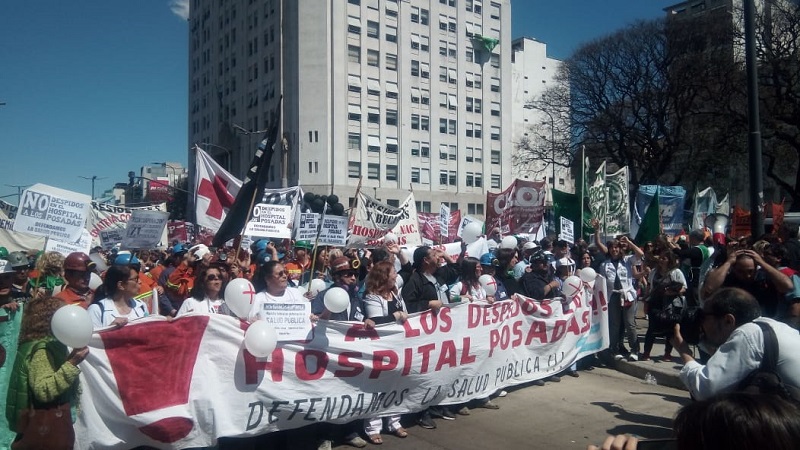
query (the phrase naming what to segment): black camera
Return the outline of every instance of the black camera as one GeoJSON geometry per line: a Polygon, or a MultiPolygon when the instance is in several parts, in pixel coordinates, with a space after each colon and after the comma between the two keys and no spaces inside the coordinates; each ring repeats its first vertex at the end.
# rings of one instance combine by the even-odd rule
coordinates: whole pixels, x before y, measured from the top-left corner
{"type": "Polygon", "coordinates": [[[680,322],[680,332],[685,342],[692,345],[698,345],[702,334],[703,312],[702,308],[698,307],[691,307],[689,308],[684,308],[680,322]]]}

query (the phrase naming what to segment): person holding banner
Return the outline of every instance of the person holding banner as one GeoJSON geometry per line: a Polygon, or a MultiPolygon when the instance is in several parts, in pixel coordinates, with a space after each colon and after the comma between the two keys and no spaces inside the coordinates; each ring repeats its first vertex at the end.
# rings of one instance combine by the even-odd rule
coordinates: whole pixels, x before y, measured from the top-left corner
{"type": "MultiPolygon", "coordinates": [[[[289,287],[288,282],[288,273],[282,263],[278,260],[271,260],[260,266],[256,272],[253,281],[253,285],[256,291],[249,314],[251,320],[258,319],[263,320],[266,318],[264,310],[264,305],[268,303],[304,303],[308,301],[300,293],[296,288],[289,287]]],[[[312,321],[317,318],[312,315],[312,321]]]]}
{"type": "Polygon", "coordinates": [[[225,302],[223,298],[224,287],[223,278],[223,270],[220,263],[213,263],[208,267],[202,268],[198,273],[191,292],[191,296],[184,301],[177,313],[176,317],[192,313],[197,314],[221,314],[235,316],[225,302]]]}
{"type": "Polygon", "coordinates": [[[89,282],[96,263],[89,258],[89,256],[82,252],[73,252],[68,255],[64,262],[64,277],[67,283],[65,287],[55,296],[66,303],[67,305],[76,304],[86,309],[93,300],[94,293],[89,287],[89,282]]]}
{"type": "MultiPolygon", "coordinates": [[[[376,324],[391,323],[403,323],[408,317],[402,298],[397,293],[397,281],[398,275],[392,262],[384,260],[375,264],[369,272],[366,279],[366,296],[364,301],[366,313],[365,327],[369,329],[374,328],[376,324]]],[[[405,438],[409,435],[400,423],[400,414],[383,417],[376,417],[366,420],[364,429],[369,441],[376,446],[382,444],[381,431],[384,425],[389,432],[400,438],[405,438]]]]}
{"type": "Polygon", "coordinates": [[[328,289],[320,291],[312,301],[312,313],[319,315],[321,319],[330,320],[353,321],[360,322],[364,320],[364,311],[362,299],[358,295],[358,271],[361,266],[360,259],[351,259],[346,256],[341,256],[332,261],[331,268],[333,283],[328,289]],[[350,304],[346,310],[338,313],[332,313],[325,308],[324,302],[324,298],[329,289],[335,287],[343,288],[348,294],[350,298],[350,304]]]}
{"type": "Polygon", "coordinates": [[[138,270],[134,267],[114,265],[106,271],[103,288],[107,298],[97,299],[89,306],[88,311],[95,329],[112,326],[119,328],[126,325],[128,321],[148,316],[148,310],[143,302],[134,298],[139,291],[140,280],[138,270]]]}
{"type": "Polygon", "coordinates": [[[489,296],[479,281],[479,277],[483,274],[483,269],[478,259],[473,257],[465,257],[461,262],[460,274],[461,272],[460,280],[451,286],[449,291],[451,303],[456,303],[464,301],[469,302],[480,302],[490,304],[494,303],[494,296],[489,296]]]}

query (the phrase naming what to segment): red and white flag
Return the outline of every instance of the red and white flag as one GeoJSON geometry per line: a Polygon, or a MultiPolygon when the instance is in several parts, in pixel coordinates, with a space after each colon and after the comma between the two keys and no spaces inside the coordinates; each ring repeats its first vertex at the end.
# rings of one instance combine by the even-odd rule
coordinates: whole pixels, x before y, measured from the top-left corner
{"type": "Polygon", "coordinates": [[[222,167],[200,147],[196,147],[196,182],[195,191],[196,219],[198,225],[217,231],[220,227],[228,211],[233,204],[237,194],[243,183],[222,167]]]}

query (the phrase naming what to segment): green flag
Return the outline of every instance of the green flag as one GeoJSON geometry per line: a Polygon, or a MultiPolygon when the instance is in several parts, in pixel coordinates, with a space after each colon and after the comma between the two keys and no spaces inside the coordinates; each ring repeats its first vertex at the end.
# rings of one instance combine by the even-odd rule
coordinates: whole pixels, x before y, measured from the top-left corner
{"type": "Polygon", "coordinates": [[[658,188],[656,188],[656,191],[643,217],[635,238],[635,243],[640,246],[649,241],[654,241],[661,232],[661,225],[660,218],[658,188]]]}
{"type": "Polygon", "coordinates": [[[491,53],[495,47],[499,44],[499,39],[487,37],[481,35],[477,33],[473,35],[473,39],[479,42],[488,53],[491,53]]]}

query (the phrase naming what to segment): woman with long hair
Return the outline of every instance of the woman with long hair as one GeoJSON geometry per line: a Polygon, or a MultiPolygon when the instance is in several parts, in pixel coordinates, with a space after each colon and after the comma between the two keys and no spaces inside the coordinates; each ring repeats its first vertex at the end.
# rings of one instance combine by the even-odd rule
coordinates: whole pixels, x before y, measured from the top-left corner
{"type": "Polygon", "coordinates": [[[72,449],[75,437],[72,426],[57,426],[62,423],[51,423],[51,432],[45,438],[47,442],[42,442],[38,432],[26,432],[26,428],[32,428],[34,420],[24,410],[34,408],[38,411],[43,409],[58,410],[47,416],[67,417],[65,421],[71,419],[70,409],[78,406],[79,397],[79,378],[80,370],[77,366],[85,359],[89,352],[88,347],[73,349],[70,353],[64,344],[54,338],[51,327],[51,320],[56,311],[66,305],[54,296],[30,301],[27,305],[21,324],[19,347],[9,385],[6,413],[10,429],[18,433],[15,442],[21,448],[39,448],[72,449]]]}
{"type": "Polygon", "coordinates": [[[303,303],[309,301],[295,288],[289,286],[288,273],[284,265],[279,260],[270,260],[259,267],[254,276],[253,283],[256,293],[249,315],[251,319],[255,318],[264,319],[263,310],[263,305],[269,303],[303,303]]]}
{"type": "Polygon", "coordinates": [[[644,352],[640,360],[646,361],[650,359],[650,354],[657,334],[666,334],[665,353],[663,361],[671,361],[672,346],[670,340],[675,323],[679,322],[681,312],[686,305],[683,295],[688,287],[684,274],[679,268],[678,256],[670,250],[663,250],[655,255],[655,267],[649,276],[650,293],[646,299],[646,307],[649,321],[644,343],[644,352]]]}
{"type": "MultiPolygon", "coordinates": [[[[382,261],[375,264],[368,273],[366,280],[366,296],[364,300],[366,312],[365,326],[372,329],[376,324],[391,323],[403,323],[408,317],[404,304],[397,291],[396,279],[397,275],[393,263],[389,261],[382,261]]],[[[383,417],[374,417],[365,421],[364,429],[369,441],[373,444],[378,445],[382,443],[380,434],[385,422],[386,429],[397,437],[404,438],[409,435],[400,423],[400,414],[383,417]]]]}
{"type": "Polygon", "coordinates": [[[115,266],[110,267],[106,272],[103,286],[106,298],[97,299],[89,306],[88,311],[95,329],[111,326],[122,327],[130,320],[141,318],[149,315],[146,305],[141,301],[134,298],[139,293],[140,281],[138,268],[130,266],[115,266]]]}
{"type": "Polygon", "coordinates": [[[218,314],[233,315],[225,302],[223,297],[224,289],[226,283],[224,279],[224,270],[221,263],[212,263],[210,266],[202,268],[197,275],[189,297],[182,304],[176,316],[184,315],[189,313],[204,314],[218,314]]]}
{"type": "Polygon", "coordinates": [[[461,272],[460,281],[456,282],[449,290],[451,303],[456,303],[460,301],[477,302],[485,302],[490,304],[494,302],[494,296],[489,296],[479,281],[479,277],[483,274],[483,270],[479,260],[473,257],[465,257],[461,262],[461,272]]]}

